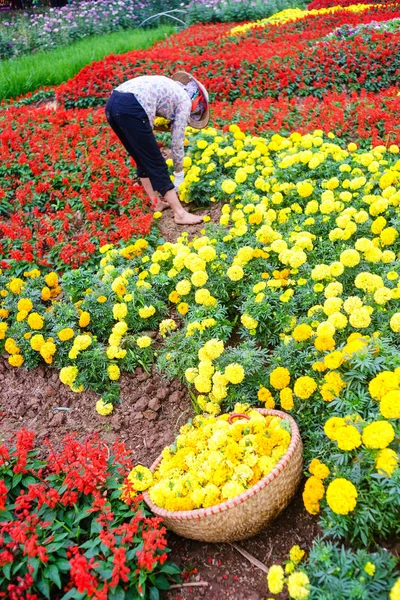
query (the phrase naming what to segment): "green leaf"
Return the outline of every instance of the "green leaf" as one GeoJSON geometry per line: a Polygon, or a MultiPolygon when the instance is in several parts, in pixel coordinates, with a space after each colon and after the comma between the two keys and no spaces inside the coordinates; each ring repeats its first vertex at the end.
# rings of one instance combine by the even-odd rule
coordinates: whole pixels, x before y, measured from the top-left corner
{"type": "Polygon", "coordinates": [[[14,475],[12,481],[12,488],[16,487],[21,481],[22,479],[22,474],[19,473],[14,475]]]}
{"type": "Polygon", "coordinates": [[[122,588],[118,586],[116,589],[111,592],[108,592],[108,600],[124,600],[125,598],[125,592],[122,588]]]}
{"type": "Polygon", "coordinates": [[[167,579],[163,574],[158,574],[155,579],[157,587],[162,590],[168,590],[170,589],[170,585],[167,579]]]}
{"type": "Polygon", "coordinates": [[[181,570],[176,564],[172,563],[165,563],[161,568],[160,570],[164,573],[172,575],[181,573],[181,570]]]}
{"type": "Polygon", "coordinates": [[[100,540],[96,539],[92,540],[93,539],[90,539],[84,543],[80,545],[80,548],[85,549],[90,549],[96,546],[100,543],[100,540]]]}
{"type": "Polygon", "coordinates": [[[46,598],[50,599],[50,585],[48,580],[44,578],[42,578],[37,581],[36,582],[36,586],[38,589],[43,595],[46,598]]]}
{"type": "Polygon", "coordinates": [[[61,581],[59,570],[56,565],[52,564],[45,568],[44,573],[47,578],[51,581],[52,581],[60,590],[62,586],[61,581]]]}
{"type": "Polygon", "coordinates": [[[81,594],[80,595],[75,587],[73,588],[63,596],[62,596],[61,600],[80,600],[84,598],[85,594],[81,594]]]}
{"type": "Polygon", "coordinates": [[[32,567],[33,569],[32,576],[34,580],[35,580],[39,566],[40,566],[40,560],[37,558],[32,558],[28,561],[28,565],[32,567]]]}
{"type": "Polygon", "coordinates": [[[92,520],[90,532],[91,534],[92,535],[100,533],[101,530],[102,532],[102,527],[100,523],[94,520],[93,522],[92,520]]]}
{"type": "Polygon", "coordinates": [[[61,559],[63,558],[59,559],[58,559],[55,564],[60,571],[64,571],[66,572],[70,570],[71,566],[68,560],[66,559],[61,559]]]}
{"type": "Polygon", "coordinates": [[[155,587],[151,587],[149,590],[149,599],[152,600],[159,600],[160,598],[159,590],[155,587]]]}
{"type": "Polygon", "coordinates": [[[32,476],[27,476],[22,479],[22,481],[23,485],[27,487],[32,484],[33,484],[37,483],[37,479],[32,476]]]}
{"type": "Polygon", "coordinates": [[[11,512],[6,510],[2,511],[0,511],[0,522],[9,521],[13,520],[13,516],[11,512]]]}
{"type": "Polygon", "coordinates": [[[12,563],[10,562],[8,563],[6,563],[3,567],[3,573],[5,577],[9,580],[10,580],[11,570],[12,563]]]}

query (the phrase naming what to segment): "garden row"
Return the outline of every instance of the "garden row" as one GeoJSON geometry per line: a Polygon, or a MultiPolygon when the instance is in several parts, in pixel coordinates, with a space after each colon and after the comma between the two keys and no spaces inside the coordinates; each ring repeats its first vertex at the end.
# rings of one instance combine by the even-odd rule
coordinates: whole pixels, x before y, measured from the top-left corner
{"type": "MultiPolygon", "coordinates": [[[[359,36],[354,37],[350,45],[343,39],[338,46],[336,38],[318,45],[314,43],[346,23],[354,25],[367,23],[370,19],[381,22],[398,15],[397,8],[391,6],[357,7],[358,12],[342,10],[330,14],[310,15],[289,10],[275,18],[278,24],[250,29],[244,34],[229,36],[225,25],[195,26],[146,51],[139,51],[118,57],[111,57],[84,69],[73,79],[56,89],[57,99],[71,107],[87,107],[104,103],[114,85],[135,74],[172,72],[177,68],[193,69],[214,92],[213,115],[215,122],[225,129],[234,121],[244,130],[259,134],[273,130],[287,135],[294,130],[305,133],[318,129],[339,135],[344,142],[356,139],[366,148],[371,143],[394,143],[398,138],[396,126],[400,105],[396,84],[397,72],[395,46],[398,34],[373,33],[375,46],[366,41],[357,49],[359,36]],[[353,75],[353,65],[346,74],[339,66],[344,61],[363,69],[357,82],[353,75]],[[277,97],[266,88],[277,80],[276,73],[281,73],[281,89],[276,91],[277,97]],[[319,89],[310,84],[317,75],[320,71],[328,81],[319,89]],[[368,83],[383,87],[379,93],[365,90],[368,83]],[[299,57],[294,69],[288,66],[294,59],[294,45],[299,57]],[[384,72],[379,83],[373,67],[384,72]],[[262,89],[269,97],[256,100],[262,89]],[[371,59],[361,61],[361,51],[371,59]],[[299,82],[290,83],[294,76],[299,82]]],[[[132,234],[148,233],[151,217],[146,212],[146,201],[135,183],[132,166],[105,121],[103,110],[58,110],[54,113],[26,106],[14,106],[1,113],[2,130],[0,134],[3,179],[0,189],[0,223],[2,254],[12,259],[10,263],[2,263],[3,269],[18,262],[21,273],[30,261],[37,265],[62,268],[66,265],[90,264],[100,244],[128,240],[132,234]]]]}
{"type": "MultiPolygon", "coordinates": [[[[305,564],[300,550],[294,549],[285,568],[274,566],[267,577],[271,593],[280,593],[287,577],[289,595],[294,599],[359,597],[398,600],[400,593],[393,559],[382,549],[400,529],[400,470],[398,464],[400,404],[400,318],[399,209],[400,147],[377,128],[360,143],[351,129],[352,142],[336,136],[344,130],[336,105],[345,97],[347,106],[366,106],[370,101],[396,110],[396,33],[369,32],[363,42],[364,28],[349,41],[327,37],[336,29],[399,17],[396,6],[382,5],[310,14],[287,11],[268,23],[233,31],[221,26],[195,27],[150,50],[101,61],[55,91],[70,108],[40,116],[30,105],[8,108],[8,122],[1,135],[5,182],[2,194],[2,253],[16,252],[10,260],[3,260],[0,278],[0,346],[12,366],[33,368],[42,362],[59,368],[61,381],[77,392],[89,388],[100,394],[96,407],[101,415],[110,414],[118,402],[120,374],[156,362],[166,377],[186,380],[196,411],[214,416],[244,402],[289,411],[299,425],[304,442],[307,480],[303,493],[305,508],[318,518],[324,534],[348,543],[348,551],[316,542],[305,564]],[[183,201],[224,203],[219,223],[209,224],[193,242],[184,234],[173,244],[159,239],[151,214],[144,216],[132,196],[141,194],[132,182],[132,166],[106,128],[102,109],[93,109],[119,81],[132,74],[164,72],[167,54],[167,74],[180,67],[193,70],[219,96],[213,105],[224,126],[189,132],[184,183],[180,189],[183,201]],[[321,125],[306,123],[299,132],[286,132],[301,115],[300,102],[320,113],[321,125]],[[265,106],[281,132],[262,136],[253,135],[263,118],[265,106]],[[280,88],[272,88],[276,99],[255,101],[260,87],[272,82],[273,68],[279,73],[280,88]],[[236,98],[234,117],[243,121],[250,107],[252,133],[235,126],[226,102],[236,98]],[[68,257],[63,247],[67,228],[75,234],[68,257]],[[363,59],[365,72],[351,73],[363,59]],[[350,65],[339,74],[340,61],[350,65]],[[292,64],[295,47],[300,61],[292,64]],[[295,80],[286,65],[294,66],[295,80]]],[[[260,476],[258,436],[246,435],[246,476],[231,478],[237,488],[260,476]]],[[[194,497],[190,489],[171,485],[176,502],[195,508],[204,507],[205,484],[194,497]]],[[[207,486],[213,485],[214,499],[220,498],[214,475],[223,481],[225,465],[210,463],[207,486]]]]}
{"type": "Polygon", "coordinates": [[[400,331],[398,206],[399,146],[379,146],[365,153],[352,143],[346,151],[319,130],[312,135],[264,138],[250,137],[233,125],[225,136],[213,128],[190,135],[191,164],[188,168],[181,196],[226,201],[219,224],[209,224],[204,235],[190,243],[184,234],[178,242],[152,246],[143,238],[120,250],[105,245],[99,271],[91,274],[85,267],[66,274],[61,282],[55,273],[44,275],[34,269],[17,279],[2,275],[2,343],[12,365],[34,367],[42,360],[59,368],[61,380],[76,392],[90,388],[103,395],[96,408],[103,415],[109,414],[118,398],[119,374],[153,362],[157,348],[158,366],[167,377],[186,379],[198,410],[213,414],[232,408],[237,400],[281,408],[292,413],[301,429],[310,476],[303,495],[307,511],[319,515],[323,531],[337,539],[346,539],[355,547],[369,545],[398,531],[400,469],[396,452],[400,413],[400,356],[396,340],[400,331]],[[149,332],[157,330],[164,342],[156,347],[149,332]],[[63,290],[63,300],[53,302],[63,290]]]}

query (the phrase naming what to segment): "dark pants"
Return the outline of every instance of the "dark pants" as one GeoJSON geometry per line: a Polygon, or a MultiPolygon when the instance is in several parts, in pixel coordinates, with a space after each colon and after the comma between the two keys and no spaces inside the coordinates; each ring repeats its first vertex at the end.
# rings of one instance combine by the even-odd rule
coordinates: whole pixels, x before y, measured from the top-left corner
{"type": "Polygon", "coordinates": [[[105,111],[107,120],[114,131],[130,155],[136,161],[138,178],[149,178],[153,188],[163,196],[174,187],[168,172],[168,168],[159,148],[146,112],[133,94],[119,92],[114,90],[107,103],[105,111]]]}

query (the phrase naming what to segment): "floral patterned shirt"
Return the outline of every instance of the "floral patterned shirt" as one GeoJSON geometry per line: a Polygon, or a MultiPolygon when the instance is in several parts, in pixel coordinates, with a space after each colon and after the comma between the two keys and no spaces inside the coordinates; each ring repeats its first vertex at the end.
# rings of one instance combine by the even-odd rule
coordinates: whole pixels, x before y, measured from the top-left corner
{"type": "Polygon", "coordinates": [[[127,81],[116,88],[118,92],[133,93],[145,111],[152,125],[156,116],[163,117],[172,121],[171,126],[172,140],[171,147],[175,172],[181,172],[183,168],[184,149],[185,129],[188,124],[192,104],[189,96],[182,84],[164,76],[140,76],[127,81]]]}

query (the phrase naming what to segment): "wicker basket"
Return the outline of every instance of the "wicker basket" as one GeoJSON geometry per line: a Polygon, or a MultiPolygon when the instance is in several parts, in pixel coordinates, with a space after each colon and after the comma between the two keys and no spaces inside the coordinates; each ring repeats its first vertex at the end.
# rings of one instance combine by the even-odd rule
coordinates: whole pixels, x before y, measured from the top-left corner
{"type": "MultiPolygon", "coordinates": [[[[302,476],[303,459],[302,454],[302,443],[297,425],[293,418],[289,415],[280,411],[268,409],[256,409],[263,414],[277,416],[288,419],[291,427],[291,440],[288,450],[270,473],[256,484],[238,496],[220,504],[204,509],[199,509],[188,511],[169,511],[154,504],[151,500],[148,493],[144,492],[144,499],[152,512],[163,519],[165,525],[174,532],[184,537],[206,542],[225,542],[239,540],[254,536],[267,526],[288,504],[293,496],[302,476]]],[[[151,472],[155,471],[162,458],[160,455],[151,467],[151,472]]]]}

